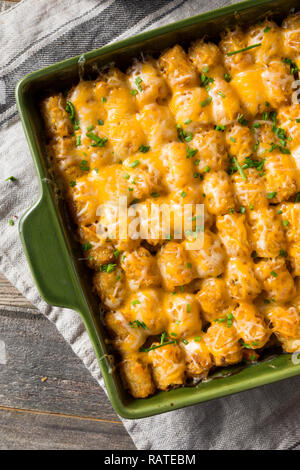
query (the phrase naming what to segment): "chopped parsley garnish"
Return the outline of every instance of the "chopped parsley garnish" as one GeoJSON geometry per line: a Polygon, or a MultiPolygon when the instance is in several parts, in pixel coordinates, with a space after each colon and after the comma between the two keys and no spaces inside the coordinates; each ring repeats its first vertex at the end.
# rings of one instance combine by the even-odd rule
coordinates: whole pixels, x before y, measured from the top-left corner
{"type": "Polygon", "coordinates": [[[236,143],[236,139],[232,137],[229,138],[231,142],[236,143]]]}
{"type": "Polygon", "coordinates": [[[153,192],[152,194],[151,192],[151,197],[156,198],[160,197],[160,193],[158,192],[153,192]]]}
{"type": "Polygon", "coordinates": [[[94,126],[92,125],[90,125],[87,127],[87,131],[91,131],[94,130],[94,126]]]}
{"type": "Polygon", "coordinates": [[[130,91],[131,95],[133,95],[133,96],[137,95],[138,91],[139,90],[133,89],[131,90],[130,91]]]}
{"type": "Polygon", "coordinates": [[[134,320],[134,321],[129,322],[129,325],[133,328],[140,328],[140,327],[144,329],[148,329],[146,325],[142,320],[142,322],[138,320],[134,320]]]}
{"type": "Polygon", "coordinates": [[[240,213],[243,214],[244,214],[246,210],[245,207],[241,206],[240,209],[240,213]]]}
{"type": "Polygon", "coordinates": [[[74,125],[75,117],[75,109],[73,104],[69,101],[66,102],[66,107],[65,109],[68,114],[71,121],[74,125]]]}
{"type": "Polygon", "coordinates": [[[237,169],[244,180],[248,179],[247,178],[243,170],[237,160],[236,157],[233,157],[233,161],[235,164],[237,168],[237,169]]]}
{"type": "Polygon", "coordinates": [[[178,139],[182,142],[184,142],[185,136],[187,135],[186,130],[185,132],[179,124],[177,124],[177,131],[178,139]]]}
{"type": "Polygon", "coordinates": [[[113,254],[115,258],[118,258],[120,254],[120,251],[117,249],[116,249],[113,254]]]}
{"type": "Polygon", "coordinates": [[[200,105],[201,107],[205,107],[207,106],[212,102],[212,98],[210,97],[207,98],[207,99],[201,102],[200,101],[200,105]]]}
{"type": "Polygon", "coordinates": [[[73,181],[70,181],[69,185],[70,183],[70,187],[75,187],[76,185],[76,181],[72,180],[73,181]]]}
{"type": "Polygon", "coordinates": [[[216,125],[215,130],[219,131],[223,131],[222,132],[226,130],[226,126],[224,125],[216,125]]]}
{"type": "Polygon", "coordinates": [[[182,339],[182,343],[186,345],[190,343],[185,339],[182,339]]]}
{"type": "Polygon", "coordinates": [[[229,83],[231,80],[231,75],[229,73],[225,73],[224,76],[225,81],[229,83]]]}
{"type": "Polygon", "coordinates": [[[224,99],[226,98],[225,94],[221,91],[219,91],[218,94],[219,95],[224,99]]]}
{"type": "Polygon", "coordinates": [[[230,214],[233,214],[235,210],[234,208],[230,208],[229,211],[230,214]]]}
{"type": "Polygon", "coordinates": [[[90,171],[90,169],[88,165],[88,161],[87,160],[83,160],[81,161],[79,166],[81,171],[90,171]]]}
{"type": "Polygon", "coordinates": [[[189,117],[185,122],[184,120],[184,124],[187,125],[191,123],[192,121],[189,117]]]}
{"type": "Polygon", "coordinates": [[[135,300],[133,301],[132,302],[133,307],[134,306],[141,303],[140,300],[135,300]]]}
{"type": "Polygon", "coordinates": [[[80,146],[81,144],[81,136],[77,136],[76,139],[76,146],[80,146]]]}
{"type": "Polygon", "coordinates": [[[195,338],[194,336],[194,341],[199,342],[203,339],[202,338],[201,336],[196,336],[195,338]]]}
{"type": "Polygon", "coordinates": [[[265,161],[266,161],[265,159],[259,160],[254,160],[250,157],[246,157],[242,168],[244,169],[251,168],[256,168],[256,170],[260,172],[263,170],[265,161]]]}
{"type": "Polygon", "coordinates": [[[276,197],[277,193],[276,191],[272,192],[267,193],[267,198],[270,199],[274,199],[272,198],[276,197]]]}
{"type": "Polygon", "coordinates": [[[9,224],[10,226],[14,226],[14,221],[11,219],[9,219],[9,224]]]}
{"type": "Polygon", "coordinates": [[[189,270],[190,269],[192,268],[192,264],[188,262],[187,264],[186,262],[186,266],[189,270]]]}
{"type": "Polygon", "coordinates": [[[299,69],[295,62],[288,58],[282,58],[282,62],[290,66],[290,74],[294,75],[295,73],[299,71],[299,69]]]}
{"type": "Polygon", "coordinates": [[[98,125],[102,125],[100,126],[104,125],[104,121],[101,119],[98,120],[98,125]]]}
{"type": "Polygon", "coordinates": [[[211,168],[207,165],[206,165],[203,170],[206,174],[207,173],[210,172],[211,168]]]}
{"type": "Polygon", "coordinates": [[[147,153],[150,149],[150,146],[142,145],[139,147],[139,151],[143,153],[147,153]]]}
{"type": "Polygon", "coordinates": [[[280,252],[280,256],[285,257],[287,257],[288,253],[283,249],[281,249],[280,252]]]}
{"type": "Polygon", "coordinates": [[[92,132],[88,132],[86,135],[93,141],[95,142],[96,146],[100,147],[104,147],[108,139],[106,138],[101,138],[94,133],[92,132]]]}
{"type": "Polygon", "coordinates": [[[189,158],[193,157],[198,153],[198,149],[193,149],[188,146],[187,147],[187,158],[189,158]]]}
{"type": "Polygon", "coordinates": [[[272,277],[273,276],[275,279],[277,277],[277,273],[275,271],[271,271],[270,273],[272,277]]]}
{"type": "Polygon", "coordinates": [[[13,177],[15,176],[11,176],[7,178],[6,177],[5,181],[13,181],[13,182],[17,181],[17,178],[13,177]]]}
{"type": "Polygon", "coordinates": [[[143,80],[142,81],[141,77],[137,77],[135,80],[135,82],[139,91],[142,92],[143,90],[142,86],[141,85],[141,84],[143,80]]]}
{"type": "Polygon", "coordinates": [[[184,191],[182,191],[180,195],[182,196],[180,197],[184,197],[182,198],[186,197],[187,193],[184,191]]]}
{"type": "Polygon", "coordinates": [[[263,31],[265,33],[267,33],[272,29],[268,26],[266,26],[263,31]]]}
{"type": "Polygon", "coordinates": [[[289,225],[289,221],[287,220],[283,220],[282,223],[283,226],[287,227],[289,225]]]}
{"type": "Polygon", "coordinates": [[[212,77],[208,77],[205,73],[201,73],[200,78],[201,82],[200,86],[202,87],[206,87],[206,88],[210,86],[208,85],[214,82],[214,79],[212,77]]]}
{"type": "Polygon", "coordinates": [[[102,272],[110,273],[114,271],[117,265],[118,264],[114,264],[110,263],[109,264],[105,264],[101,266],[100,267],[99,269],[101,273],[102,272]]]}
{"type": "Polygon", "coordinates": [[[128,165],[132,168],[134,168],[138,166],[140,162],[139,160],[136,160],[132,162],[128,165]]]}
{"type": "Polygon", "coordinates": [[[226,317],[219,318],[214,320],[214,322],[223,323],[225,323],[226,321],[227,327],[231,327],[232,326],[234,317],[232,313],[229,314],[227,314],[226,317]]]}
{"type": "Polygon", "coordinates": [[[107,102],[107,98],[106,97],[102,97],[102,101],[103,103],[107,102]]]}
{"type": "Polygon", "coordinates": [[[231,56],[238,53],[247,51],[257,47],[261,46],[261,43],[256,43],[258,44],[251,45],[247,47],[234,51],[227,53],[227,56],[231,56]]]}
{"type": "Polygon", "coordinates": [[[249,123],[248,122],[244,117],[243,114],[242,114],[238,116],[237,120],[241,125],[245,126],[249,123]]]}
{"type": "Polygon", "coordinates": [[[300,202],[300,193],[299,191],[296,195],[295,201],[296,203],[300,202]]]}
{"type": "Polygon", "coordinates": [[[186,309],[187,313],[190,313],[191,311],[191,304],[187,304],[186,309]]]}
{"type": "Polygon", "coordinates": [[[163,347],[167,345],[174,344],[178,342],[175,340],[171,340],[173,341],[170,341],[149,347],[150,348],[140,348],[139,351],[142,352],[149,352],[158,348],[163,347]]]}
{"type": "Polygon", "coordinates": [[[83,245],[81,246],[83,251],[88,251],[92,248],[92,244],[89,242],[85,244],[81,244],[83,245]]]}

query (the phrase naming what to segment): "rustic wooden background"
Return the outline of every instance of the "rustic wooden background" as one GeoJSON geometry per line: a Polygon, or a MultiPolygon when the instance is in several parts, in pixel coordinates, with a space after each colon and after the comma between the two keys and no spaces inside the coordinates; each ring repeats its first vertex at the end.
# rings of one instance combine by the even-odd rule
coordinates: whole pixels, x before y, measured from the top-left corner
{"type": "Polygon", "coordinates": [[[113,410],[105,394],[53,325],[41,314],[0,274],[0,349],[2,353],[0,357],[0,449],[134,449],[135,447],[119,418],[113,410]],[[3,353],[4,344],[6,352],[6,360],[3,353]]]}
{"type": "MultiPolygon", "coordinates": [[[[0,449],[136,449],[132,441],[102,390],[53,325],[42,315],[0,274],[0,445],[0,449]],[[3,352],[4,347],[6,352],[5,358],[3,352]]],[[[12,2],[0,0],[0,13],[11,3],[15,4],[18,0],[12,2]]]]}

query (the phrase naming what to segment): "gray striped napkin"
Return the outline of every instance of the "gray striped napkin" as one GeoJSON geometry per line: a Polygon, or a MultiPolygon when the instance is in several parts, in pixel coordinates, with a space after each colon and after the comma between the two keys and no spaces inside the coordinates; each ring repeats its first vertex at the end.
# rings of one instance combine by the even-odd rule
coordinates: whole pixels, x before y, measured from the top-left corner
{"type": "MultiPolygon", "coordinates": [[[[17,113],[14,97],[14,87],[18,80],[27,73],[74,55],[80,54],[110,42],[133,35],[141,31],[197,14],[204,11],[235,2],[228,0],[153,0],[149,1],[125,0],[24,0],[8,9],[0,8],[0,154],[2,175],[0,183],[0,269],[9,280],[45,315],[52,321],[102,387],[103,383],[94,353],[80,318],[74,311],[48,306],[40,297],[35,287],[21,247],[16,226],[9,226],[8,220],[22,215],[25,211],[38,198],[38,186],[33,165],[17,113]],[[18,178],[18,184],[8,186],[4,179],[12,174],[18,178]]],[[[138,449],[175,450],[220,449],[300,449],[299,391],[300,377],[204,404],[137,421],[122,420],[138,449]]],[[[9,2],[2,2],[2,7],[8,6],[9,2]]]]}

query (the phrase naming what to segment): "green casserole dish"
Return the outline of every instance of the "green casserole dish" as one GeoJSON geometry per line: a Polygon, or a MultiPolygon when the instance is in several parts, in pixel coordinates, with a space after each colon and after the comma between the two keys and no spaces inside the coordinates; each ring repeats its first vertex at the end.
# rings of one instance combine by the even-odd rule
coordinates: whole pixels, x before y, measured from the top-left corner
{"type": "Polygon", "coordinates": [[[73,309],[79,313],[85,325],[94,348],[111,402],[116,412],[124,418],[141,418],[169,411],[253,388],[300,374],[300,361],[292,361],[291,354],[282,354],[270,357],[254,365],[237,365],[217,372],[211,376],[209,380],[192,387],[184,387],[165,392],[160,392],[149,398],[143,399],[133,399],[123,388],[117,373],[113,370],[109,361],[109,351],[105,341],[106,333],[100,319],[98,300],[91,291],[89,273],[78,259],[80,255],[79,248],[74,240],[64,202],[57,194],[57,187],[47,160],[41,119],[38,103],[45,90],[63,90],[78,80],[81,73],[89,77],[93,72],[93,66],[114,62],[120,67],[128,65],[132,59],[142,51],[154,54],[176,43],[185,44],[204,35],[213,41],[227,27],[237,24],[248,26],[269,15],[277,21],[287,16],[291,9],[297,7],[298,0],[251,0],[206,13],[153,30],[85,54],[80,57],[75,57],[27,75],[18,84],[16,90],[16,101],[26,136],[39,178],[40,194],[38,201],[26,213],[20,221],[19,229],[22,243],[37,286],[41,295],[49,304],[73,309]]]}

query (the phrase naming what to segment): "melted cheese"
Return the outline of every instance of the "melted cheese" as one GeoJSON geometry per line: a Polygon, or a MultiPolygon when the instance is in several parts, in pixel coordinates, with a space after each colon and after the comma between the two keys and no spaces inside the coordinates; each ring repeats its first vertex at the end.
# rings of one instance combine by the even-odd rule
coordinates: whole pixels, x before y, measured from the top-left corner
{"type": "Polygon", "coordinates": [[[149,57],[136,58],[125,74],[112,65],[103,69],[96,80],[81,80],[64,97],[61,93],[47,98],[41,105],[49,141],[47,148],[50,161],[63,183],[63,189],[84,250],[83,258],[94,272],[93,287],[107,309],[104,317],[113,345],[121,356],[120,369],[124,383],[134,397],[146,397],[158,389],[164,390],[206,377],[211,367],[233,364],[241,360],[246,348],[262,349],[273,331],[286,352],[294,352],[300,343],[300,283],[300,205],[297,201],[300,186],[300,105],[292,103],[293,83],[290,60],[300,65],[300,14],[288,16],[281,27],[268,20],[244,30],[238,28],[226,32],[218,45],[199,39],[186,52],[179,44],[167,50],[157,60],[149,57]],[[120,197],[128,214],[128,227],[126,232],[119,211],[120,197]],[[190,210],[191,231],[184,226],[186,204],[194,205],[190,210]],[[195,204],[204,204],[202,215],[198,215],[195,204]],[[163,208],[169,208],[169,212],[162,214],[163,208]]]}

